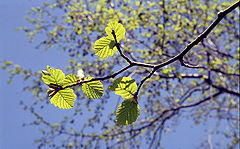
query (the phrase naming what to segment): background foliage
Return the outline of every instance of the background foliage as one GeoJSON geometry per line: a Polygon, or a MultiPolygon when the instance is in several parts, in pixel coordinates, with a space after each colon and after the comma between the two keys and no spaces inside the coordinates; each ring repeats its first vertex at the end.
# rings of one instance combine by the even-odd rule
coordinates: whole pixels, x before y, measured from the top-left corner
{"type": "MultiPolygon", "coordinates": [[[[24,80],[32,80],[32,85],[24,88],[33,94],[34,98],[32,105],[25,105],[24,99],[21,103],[27,110],[37,117],[31,124],[40,128],[42,137],[35,141],[40,147],[53,148],[69,147],[67,148],[128,147],[141,148],[142,145],[147,145],[151,148],[160,146],[162,133],[173,128],[176,122],[181,121],[182,117],[188,117],[197,125],[211,119],[216,120],[216,128],[211,133],[216,133],[225,137],[224,148],[237,148],[239,141],[238,127],[239,121],[238,113],[239,107],[239,10],[235,10],[222,20],[209,36],[191,50],[184,58],[186,63],[199,65],[200,69],[192,69],[181,66],[180,62],[173,63],[156,72],[142,87],[138,101],[141,108],[140,115],[136,123],[129,126],[117,126],[115,120],[115,112],[120,101],[117,97],[107,91],[104,92],[104,97],[96,100],[88,99],[79,93],[80,87],[73,87],[77,96],[74,107],[74,111],[70,114],[62,117],[62,121],[55,123],[46,120],[39,112],[44,112],[44,106],[51,106],[46,94],[47,88],[41,78],[41,73],[25,69],[6,60],[2,61],[2,68],[9,71],[9,82],[17,75],[23,76],[24,80]],[[221,128],[222,123],[231,129],[227,130],[221,128]],[[87,119],[82,120],[83,115],[87,119]]],[[[26,36],[31,43],[40,34],[45,36],[37,47],[48,51],[53,47],[57,47],[71,57],[65,71],[63,72],[76,74],[81,67],[87,75],[94,77],[106,76],[115,72],[126,65],[125,61],[116,51],[110,59],[99,58],[94,55],[94,42],[102,37],[106,36],[104,29],[110,20],[118,18],[126,30],[125,38],[121,39],[121,46],[124,53],[133,60],[146,63],[158,64],[167,60],[180,53],[182,49],[208,27],[211,22],[217,17],[217,13],[231,5],[234,1],[222,1],[218,0],[204,1],[195,0],[191,1],[132,1],[128,0],[120,1],[112,1],[57,0],[43,2],[41,6],[31,9],[25,19],[29,22],[28,26],[18,29],[26,32],[26,36]]],[[[124,72],[119,76],[132,76],[138,85],[142,78],[148,75],[150,69],[141,67],[134,67],[124,72]]],[[[102,82],[105,88],[114,81],[110,79],[102,82]]],[[[207,147],[206,141],[202,140],[201,148],[207,147]]],[[[217,143],[212,145],[216,148],[221,145],[217,143]]]]}

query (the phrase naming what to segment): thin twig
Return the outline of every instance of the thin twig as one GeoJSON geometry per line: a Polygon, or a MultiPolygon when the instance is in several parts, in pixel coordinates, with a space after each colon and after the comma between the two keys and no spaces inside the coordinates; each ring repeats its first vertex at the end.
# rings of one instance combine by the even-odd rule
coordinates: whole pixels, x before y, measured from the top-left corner
{"type": "MultiPolygon", "coordinates": [[[[191,49],[205,38],[207,37],[207,36],[215,27],[225,16],[236,8],[240,5],[240,1],[239,1],[235,3],[234,4],[223,11],[218,12],[218,16],[210,26],[201,34],[194,40],[189,44],[187,45],[183,51],[174,57],[164,62],[157,65],[143,63],[130,60],[126,55],[124,55],[117,40],[114,29],[112,32],[112,34],[113,34],[116,46],[120,54],[120,55],[130,64],[119,71],[111,75],[110,75],[103,77],[98,78],[94,78],[90,80],[78,82],[78,83],[64,87],[63,89],[80,85],[82,85],[82,83],[86,83],[94,81],[102,81],[108,79],[113,78],[119,74],[134,66],[138,66],[143,67],[152,68],[152,70],[147,77],[144,78],[141,82],[135,94],[137,96],[140,90],[140,89],[147,79],[148,79],[159,69],[178,60],[182,61],[181,60],[191,49]]],[[[236,92],[225,88],[215,86],[217,87],[214,88],[217,88],[222,91],[239,96],[239,93],[236,92]]],[[[191,68],[195,67],[184,64],[184,61],[182,64],[191,68]]]]}
{"type": "Polygon", "coordinates": [[[123,68],[117,72],[111,75],[106,76],[104,77],[94,78],[90,80],[82,81],[79,82],[75,84],[67,86],[61,89],[63,89],[70,88],[76,86],[83,85],[81,84],[86,83],[94,81],[101,81],[116,77],[116,76],[130,68],[134,66],[135,65],[129,65],[123,68]]]}
{"type": "Polygon", "coordinates": [[[186,64],[183,59],[182,57],[181,59],[179,59],[180,62],[182,66],[184,66],[190,68],[200,68],[200,66],[198,65],[194,65],[186,64]]]}
{"type": "Polygon", "coordinates": [[[115,42],[115,46],[116,46],[121,56],[130,64],[133,62],[125,55],[123,53],[120,47],[120,45],[117,40],[116,35],[114,30],[112,30],[112,34],[114,38],[115,42]]]}
{"type": "MultiPolygon", "coordinates": [[[[157,117],[151,121],[147,124],[142,126],[142,127],[134,129],[132,129],[128,131],[122,131],[116,134],[111,135],[111,137],[112,137],[126,133],[133,132],[138,132],[146,128],[148,128],[154,124],[161,119],[165,117],[165,118],[170,116],[166,116],[166,114],[170,112],[174,112],[178,111],[182,109],[188,108],[195,107],[210,100],[215,98],[221,94],[223,93],[220,91],[216,93],[203,99],[202,99],[195,103],[185,105],[181,105],[174,107],[163,110],[163,112],[157,117]]],[[[109,135],[105,134],[107,135],[102,135],[106,137],[108,136],[109,138],[109,135]]],[[[172,115],[171,113],[170,115],[172,115]]]]}
{"type": "MultiPolygon", "coordinates": [[[[137,88],[141,87],[144,82],[149,78],[150,78],[153,73],[159,69],[174,62],[178,60],[181,60],[191,49],[205,38],[206,38],[209,33],[215,28],[217,24],[219,24],[222,19],[229,13],[239,6],[240,5],[240,1],[239,1],[235,3],[234,4],[223,11],[220,11],[218,14],[218,16],[209,27],[194,40],[189,44],[187,45],[183,51],[174,57],[170,59],[169,60],[159,64],[154,67],[152,72],[150,73],[148,77],[144,78],[141,82],[140,86],[137,88]]],[[[140,89],[138,89],[136,93],[137,94],[138,94],[140,89]]]]}

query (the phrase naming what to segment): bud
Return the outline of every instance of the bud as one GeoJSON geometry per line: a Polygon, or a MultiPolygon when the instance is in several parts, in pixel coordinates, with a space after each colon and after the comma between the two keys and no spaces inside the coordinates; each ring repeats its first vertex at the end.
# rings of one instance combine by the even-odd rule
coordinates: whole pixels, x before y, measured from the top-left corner
{"type": "Polygon", "coordinates": [[[79,69],[77,72],[77,76],[80,80],[84,78],[84,73],[82,69],[79,69]]]}

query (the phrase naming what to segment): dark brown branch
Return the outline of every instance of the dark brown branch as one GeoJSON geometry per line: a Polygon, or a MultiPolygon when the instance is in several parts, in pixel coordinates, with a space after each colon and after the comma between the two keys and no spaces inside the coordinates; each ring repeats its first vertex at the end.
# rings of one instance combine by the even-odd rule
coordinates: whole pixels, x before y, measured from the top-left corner
{"type": "MultiPolygon", "coordinates": [[[[164,62],[157,65],[142,63],[130,60],[126,55],[125,56],[121,50],[120,45],[117,41],[117,40],[114,29],[112,32],[116,45],[117,48],[120,54],[120,55],[130,64],[119,71],[111,75],[103,77],[97,78],[92,79],[87,81],[82,81],[75,84],[64,87],[63,89],[80,85],[82,85],[82,83],[85,83],[93,81],[102,81],[108,79],[113,78],[119,74],[134,66],[139,66],[143,67],[152,68],[152,70],[149,74],[148,76],[143,79],[138,87],[137,92],[136,90],[135,96],[137,96],[140,90],[140,89],[147,79],[148,79],[159,69],[178,60],[185,66],[186,66],[183,61],[182,63],[181,61],[186,54],[196,45],[204,39],[226,15],[232,11],[237,7],[240,5],[240,1],[239,1],[235,3],[234,4],[223,11],[221,11],[218,13],[218,17],[214,21],[208,28],[186,47],[183,51],[174,57],[164,62]]],[[[234,91],[228,89],[222,88],[221,87],[221,91],[222,91],[234,94],[239,96],[239,93],[237,93],[234,91]]],[[[194,66],[188,66],[187,64],[187,66],[191,68],[194,66]]]]}
{"type": "Polygon", "coordinates": [[[207,36],[215,27],[225,16],[236,8],[240,5],[240,1],[239,1],[235,3],[234,4],[223,11],[220,11],[218,14],[218,16],[210,26],[194,40],[189,44],[185,48],[183,51],[171,59],[167,61],[157,65],[156,68],[157,69],[161,68],[175,61],[180,59],[190,51],[191,49],[205,38],[207,37],[207,36]]]}
{"type": "MultiPolygon", "coordinates": [[[[236,8],[240,5],[240,1],[239,1],[235,3],[234,4],[223,11],[220,11],[218,14],[218,16],[209,27],[194,40],[189,44],[185,48],[183,51],[174,57],[170,59],[169,60],[159,64],[154,67],[152,72],[145,78],[141,81],[140,88],[144,82],[149,78],[150,78],[153,73],[159,69],[176,61],[179,60],[183,59],[183,58],[193,47],[199,43],[205,38],[207,37],[207,36],[225,16],[236,8]]],[[[136,95],[138,94],[139,90],[139,88],[136,93],[136,95]]]]}
{"type": "MultiPolygon", "coordinates": [[[[180,110],[183,109],[188,108],[195,107],[203,103],[215,98],[221,94],[222,94],[221,90],[220,92],[218,92],[210,96],[198,101],[198,102],[190,104],[184,105],[180,105],[176,107],[169,108],[164,110],[163,111],[160,115],[153,120],[147,124],[142,126],[142,127],[137,128],[126,131],[123,131],[116,134],[111,135],[112,137],[126,133],[135,132],[140,132],[142,130],[150,127],[154,124],[161,119],[165,120],[165,121],[175,114],[176,114],[175,112],[180,110]],[[171,114],[167,116],[167,115],[169,112],[173,112],[171,114]]],[[[109,138],[109,135],[102,135],[106,137],[108,136],[109,138]]]]}
{"type": "MultiPolygon", "coordinates": [[[[158,76],[163,79],[170,79],[185,78],[190,78],[188,79],[195,78],[208,78],[206,77],[208,76],[199,74],[195,73],[189,74],[182,73],[178,75],[176,74],[170,74],[164,75],[157,72],[155,72],[154,75],[157,76],[158,76]]],[[[134,70],[132,71],[130,70],[127,72],[131,73],[136,72],[134,73],[143,74],[149,73],[152,71],[148,70],[143,71],[139,70],[134,70]]]]}
{"type": "Polygon", "coordinates": [[[156,71],[152,70],[154,71],[150,72],[148,76],[143,79],[140,83],[140,84],[137,89],[137,90],[134,95],[134,97],[137,97],[142,86],[147,79],[151,78],[151,77],[154,73],[156,71]]]}
{"type": "Polygon", "coordinates": [[[115,42],[115,44],[120,54],[130,65],[137,66],[146,67],[150,68],[154,68],[154,65],[150,64],[143,63],[130,60],[122,51],[120,47],[120,45],[117,40],[116,35],[114,30],[112,30],[112,34],[114,38],[115,42]]]}
{"type": "Polygon", "coordinates": [[[116,46],[121,56],[130,64],[133,62],[125,55],[123,53],[120,47],[120,45],[117,40],[116,35],[114,30],[112,30],[112,34],[114,38],[115,42],[115,46],[116,46]]]}
{"type": "Polygon", "coordinates": [[[115,145],[121,144],[128,141],[133,139],[141,133],[142,132],[138,132],[132,136],[129,137],[129,138],[119,141],[118,141],[107,148],[114,148],[115,145]]]}
{"type": "MultiPolygon", "coordinates": [[[[161,122],[161,123],[158,127],[154,133],[153,139],[150,144],[149,147],[149,149],[151,149],[153,144],[156,137],[157,132],[158,134],[158,132],[160,128],[160,132],[159,132],[161,137],[162,133],[162,132],[164,128],[164,126],[167,120],[169,119],[177,113],[174,111],[172,113],[165,117],[164,118],[161,122]]],[[[161,141],[161,138],[160,139],[161,141]]]]}
{"type": "Polygon", "coordinates": [[[150,68],[154,68],[155,66],[155,65],[143,63],[134,61],[133,60],[131,64],[135,66],[145,67],[150,68]]]}
{"type": "Polygon", "coordinates": [[[101,81],[112,78],[116,77],[116,76],[130,68],[134,66],[135,65],[129,65],[123,68],[117,72],[111,75],[106,76],[104,77],[94,78],[90,80],[85,81],[81,81],[75,84],[67,86],[61,89],[70,88],[76,86],[83,85],[81,84],[86,83],[94,81],[101,81]]]}
{"type": "MultiPolygon", "coordinates": [[[[225,75],[236,76],[240,77],[240,74],[234,73],[228,73],[223,71],[219,69],[211,68],[211,71],[217,72],[225,75]]],[[[204,66],[200,66],[199,68],[203,68],[203,69],[207,70],[208,68],[204,66]]]]}
{"type": "Polygon", "coordinates": [[[210,85],[215,88],[219,90],[220,91],[231,94],[232,95],[239,96],[240,98],[240,93],[239,92],[229,88],[221,87],[223,86],[218,86],[214,84],[211,83],[210,85]]]}
{"type": "Polygon", "coordinates": [[[186,105],[182,105],[175,108],[169,110],[178,110],[186,108],[195,107],[211,99],[215,98],[221,94],[223,93],[220,91],[210,96],[195,103],[186,105]]]}
{"type": "MultiPolygon", "coordinates": [[[[161,118],[163,121],[161,123],[163,126],[167,119],[169,119],[176,114],[176,112],[182,109],[188,108],[195,107],[212,99],[213,99],[222,94],[222,92],[220,91],[210,96],[198,101],[198,102],[190,104],[185,105],[181,105],[174,107],[163,110],[163,112],[157,117],[153,120],[149,122],[149,123],[138,128],[132,129],[125,131],[121,131],[121,132],[109,135],[110,134],[96,135],[90,135],[78,134],[76,135],[87,137],[114,137],[123,134],[127,133],[131,133],[136,132],[136,134],[142,132],[140,131],[150,127],[160,120],[161,118]],[[168,114],[169,112],[173,112],[169,114],[168,114]]],[[[66,133],[73,136],[73,134],[65,132],[66,133]]]]}

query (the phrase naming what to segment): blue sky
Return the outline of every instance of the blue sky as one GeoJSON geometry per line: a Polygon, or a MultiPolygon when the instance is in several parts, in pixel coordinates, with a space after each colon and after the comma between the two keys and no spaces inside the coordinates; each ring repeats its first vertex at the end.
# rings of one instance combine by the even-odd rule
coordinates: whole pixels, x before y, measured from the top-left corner
{"type": "MultiPolygon", "coordinates": [[[[68,58],[62,51],[58,51],[55,49],[46,52],[42,49],[34,49],[38,41],[36,41],[32,44],[28,42],[23,32],[16,32],[15,28],[27,25],[27,22],[23,19],[27,12],[31,7],[39,5],[33,0],[6,0],[8,1],[1,0],[0,3],[0,59],[4,59],[12,61],[14,64],[18,64],[23,67],[31,69],[34,71],[38,71],[44,69],[48,65],[49,65],[62,69],[67,62],[68,58]]],[[[26,84],[21,77],[14,78],[13,83],[9,85],[7,82],[8,76],[7,72],[0,69],[0,142],[0,149],[32,149],[37,147],[32,141],[40,136],[38,128],[30,126],[22,127],[22,124],[30,122],[34,118],[30,113],[23,110],[19,103],[19,101],[23,99],[27,101],[35,100],[32,95],[22,89],[26,84]]],[[[202,126],[194,127],[192,121],[186,119],[182,119],[177,127],[171,132],[162,137],[163,146],[169,149],[175,148],[176,149],[188,149],[195,148],[199,145],[201,141],[207,138],[208,133],[204,131],[202,126]]],[[[60,118],[58,110],[54,110],[50,107],[47,114],[49,119],[58,115],[60,118]]],[[[210,121],[206,124],[211,128],[212,123],[210,121]]]]}
{"type": "MultiPolygon", "coordinates": [[[[0,15],[1,19],[0,24],[0,59],[4,59],[8,60],[25,68],[30,68],[34,71],[45,69],[46,65],[53,65],[62,68],[60,63],[66,63],[68,58],[62,51],[51,50],[47,53],[43,50],[39,50],[35,49],[37,42],[30,44],[26,38],[24,32],[16,32],[15,29],[22,26],[27,25],[24,20],[24,16],[26,16],[26,12],[33,6],[37,6],[36,2],[29,0],[12,0],[4,1],[0,0],[0,15]],[[49,53],[51,56],[50,58],[49,53]]],[[[36,148],[36,145],[34,145],[33,140],[39,138],[39,130],[31,126],[27,127],[22,127],[23,123],[29,123],[34,117],[28,112],[24,111],[20,105],[19,106],[19,101],[23,99],[29,101],[33,100],[32,95],[27,92],[23,92],[23,87],[27,85],[20,76],[15,78],[12,84],[7,84],[8,77],[8,73],[0,69],[0,113],[0,149],[11,149],[22,148],[29,149],[36,148]]]]}

